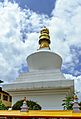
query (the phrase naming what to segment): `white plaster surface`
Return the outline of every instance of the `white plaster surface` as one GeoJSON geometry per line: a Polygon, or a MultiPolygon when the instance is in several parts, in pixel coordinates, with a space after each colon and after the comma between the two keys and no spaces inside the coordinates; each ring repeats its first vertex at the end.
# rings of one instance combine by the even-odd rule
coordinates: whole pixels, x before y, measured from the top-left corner
{"type": "Polygon", "coordinates": [[[27,97],[28,100],[31,100],[39,103],[42,107],[42,109],[56,109],[60,110],[58,109],[63,109],[62,104],[62,100],[68,95],[74,94],[73,93],[73,89],[74,91],[73,86],[74,85],[73,82],[74,84],[73,80],[60,80],[56,81],[51,81],[35,82],[30,82],[16,83],[4,85],[4,87],[3,88],[13,96],[13,103],[12,105],[17,101],[24,98],[25,97],[27,97]]]}
{"type": "Polygon", "coordinates": [[[33,71],[25,73],[21,73],[18,78],[14,81],[14,83],[21,82],[36,82],[45,81],[49,81],[62,80],[66,80],[66,79],[59,69],[57,70],[43,70],[33,71]]]}
{"type": "Polygon", "coordinates": [[[74,90],[74,81],[69,79],[67,80],[63,75],[60,70],[61,68],[62,60],[60,56],[50,51],[48,51],[45,49],[44,48],[44,52],[43,49],[41,51],[37,51],[37,52],[30,55],[27,59],[29,68],[29,72],[20,74],[20,76],[11,84],[6,84],[3,86],[3,90],[7,91],[9,93],[13,96],[13,104],[17,101],[24,98],[25,97],[27,97],[28,100],[30,100],[38,102],[42,107],[42,109],[63,109],[62,104],[62,100],[68,95],[72,95],[74,90]]]}
{"type": "MultiPolygon", "coordinates": [[[[63,109],[62,104],[63,102],[62,101],[65,97],[67,95],[63,94],[58,94],[60,95],[56,94],[54,95],[52,94],[46,94],[42,95],[37,95],[39,96],[35,95],[31,96],[27,95],[26,97],[29,101],[30,100],[37,102],[40,106],[41,104],[42,110],[57,110],[55,109],[60,110],[58,109],[62,110],[63,109]]],[[[14,103],[19,100],[24,98],[22,97],[24,96],[15,96],[13,99],[13,103],[14,103]]]]}
{"type": "Polygon", "coordinates": [[[39,70],[46,70],[50,69],[51,70],[56,69],[60,69],[61,67],[62,62],[62,58],[58,55],[50,51],[39,51],[41,52],[36,52],[32,54],[27,57],[27,61],[29,69],[29,71],[33,71],[36,70],[34,71],[39,70]]]}

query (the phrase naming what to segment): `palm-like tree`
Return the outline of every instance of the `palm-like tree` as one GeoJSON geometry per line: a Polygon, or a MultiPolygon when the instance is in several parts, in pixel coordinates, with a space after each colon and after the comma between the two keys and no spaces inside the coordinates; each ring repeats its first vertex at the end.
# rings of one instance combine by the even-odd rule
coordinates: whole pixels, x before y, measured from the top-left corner
{"type": "Polygon", "coordinates": [[[72,110],[73,108],[72,109],[73,103],[73,97],[69,96],[65,97],[65,100],[63,100],[63,104],[62,105],[65,111],[66,110],[72,110]]]}

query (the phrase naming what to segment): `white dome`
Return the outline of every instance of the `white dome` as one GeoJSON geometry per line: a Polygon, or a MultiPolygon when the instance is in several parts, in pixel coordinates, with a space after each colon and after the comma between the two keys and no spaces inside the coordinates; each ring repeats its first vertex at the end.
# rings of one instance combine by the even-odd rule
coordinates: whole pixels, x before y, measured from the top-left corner
{"type": "Polygon", "coordinates": [[[61,67],[62,62],[62,58],[58,55],[52,52],[48,51],[38,51],[40,52],[36,52],[32,54],[27,57],[27,61],[29,69],[29,71],[42,70],[49,70],[60,69],[61,67]]]}

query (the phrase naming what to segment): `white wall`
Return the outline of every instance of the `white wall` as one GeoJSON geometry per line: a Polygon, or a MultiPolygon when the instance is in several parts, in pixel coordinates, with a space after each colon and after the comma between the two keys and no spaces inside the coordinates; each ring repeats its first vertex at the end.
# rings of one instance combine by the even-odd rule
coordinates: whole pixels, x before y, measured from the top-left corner
{"type": "MultiPolygon", "coordinates": [[[[50,95],[45,94],[44,95],[40,95],[36,96],[38,95],[34,96],[33,95],[31,96],[26,96],[28,100],[31,100],[36,102],[41,106],[43,110],[48,110],[49,109],[50,110],[55,109],[56,110],[63,109],[62,105],[63,101],[62,100],[67,96],[65,94],[61,94],[57,95],[57,94],[52,95],[48,94],[50,95]]],[[[17,101],[23,99],[24,97],[24,95],[22,96],[13,97],[13,104],[17,101]]]]}

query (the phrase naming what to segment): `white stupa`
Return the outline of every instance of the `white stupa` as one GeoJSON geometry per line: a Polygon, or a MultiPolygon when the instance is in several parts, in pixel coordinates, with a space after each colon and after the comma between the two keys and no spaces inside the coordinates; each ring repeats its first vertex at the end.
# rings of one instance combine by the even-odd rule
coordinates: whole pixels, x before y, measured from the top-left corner
{"type": "Polygon", "coordinates": [[[28,100],[36,101],[37,103],[41,105],[42,109],[63,109],[62,104],[63,103],[62,101],[66,96],[71,95],[73,94],[74,90],[74,81],[69,79],[67,80],[63,75],[61,71],[62,59],[59,55],[51,51],[49,46],[50,42],[49,30],[45,27],[40,31],[39,42],[39,48],[36,52],[32,54],[27,57],[27,62],[29,70],[29,72],[25,73],[21,73],[19,77],[11,84],[7,84],[3,86],[4,90],[11,94],[13,98],[13,104],[17,101],[24,98],[25,97],[27,97],[28,100]]]}

